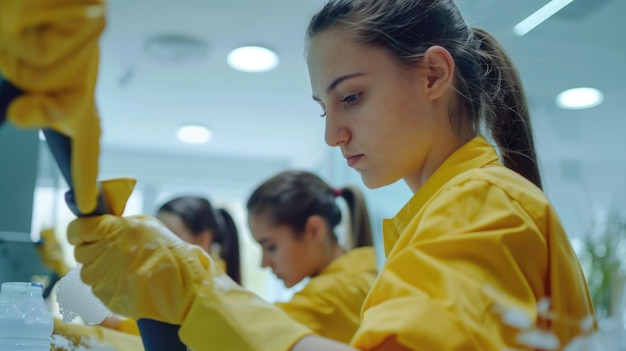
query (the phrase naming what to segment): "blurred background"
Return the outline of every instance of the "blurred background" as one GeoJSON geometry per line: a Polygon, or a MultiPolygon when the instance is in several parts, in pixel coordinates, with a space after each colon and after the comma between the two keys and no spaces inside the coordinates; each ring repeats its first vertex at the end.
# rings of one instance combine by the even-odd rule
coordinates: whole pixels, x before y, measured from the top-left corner
{"type": "MultiPolygon", "coordinates": [[[[245,202],[252,189],[265,179],[285,169],[299,168],[314,171],[337,187],[350,183],[363,187],[357,172],[348,168],[339,151],[324,144],[320,107],[312,100],[304,54],[304,32],[310,16],[323,4],[323,0],[228,0],[108,0],[108,25],[101,39],[101,60],[97,96],[103,127],[100,178],[130,176],[139,180],[125,214],[154,213],[159,205],[175,195],[190,194],[205,196],[218,206],[226,207],[235,217],[241,234],[244,284],[269,301],[283,300],[292,294],[268,272],[260,268],[260,250],[252,240],[246,224],[245,202]],[[251,46],[271,50],[252,53],[252,60],[235,55],[234,49],[251,46]]],[[[590,276],[601,276],[600,286],[612,293],[604,297],[608,311],[616,308],[626,274],[626,243],[623,221],[626,205],[626,44],[626,0],[457,0],[470,24],[488,29],[501,41],[519,67],[528,97],[546,192],[556,208],[590,276]],[[561,93],[572,88],[594,88],[595,95],[583,95],[557,100],[561,93]],[[534,28],[524,26],[526,18],[543,8],[534,28]]],[[[25,280],[47,274],[32,247],[42,227],[53,226],[64,247],[67,263],[74,264],[71,247],[65,243],[65,226],[73,217],[62,200],[66,186],[37,131],[23,131],[6,124],[0,131],[0,281],[25,280]]],[[[380,233],[382,218],[393,216],[411,196],[409,189],[402,183],[375,190],[365,189],[375,230],[380,233]]]]}

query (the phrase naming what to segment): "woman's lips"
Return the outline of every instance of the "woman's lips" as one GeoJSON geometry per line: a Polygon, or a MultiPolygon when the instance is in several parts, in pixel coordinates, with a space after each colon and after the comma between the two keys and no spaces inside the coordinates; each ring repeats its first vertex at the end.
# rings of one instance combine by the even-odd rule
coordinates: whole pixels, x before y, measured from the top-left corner
{"type": "Polygon", "coordinates": [[[346,157],[348,166],[350,167],[354,167],[360,160],[363,156],[362,153],[361,155],[357,155],[346,157]]]}

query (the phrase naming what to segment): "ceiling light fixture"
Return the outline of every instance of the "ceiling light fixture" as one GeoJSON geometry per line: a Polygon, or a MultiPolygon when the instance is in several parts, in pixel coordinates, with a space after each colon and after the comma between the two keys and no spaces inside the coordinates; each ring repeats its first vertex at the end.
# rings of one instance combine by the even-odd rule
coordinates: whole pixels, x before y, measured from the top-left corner
{"type": "Polygon", "coordinates": [[[602,103],[604,99],[602,92],[597,89],[588,87],[581,87],[566,90],[560,93],[557,97],[556,101],[558,106],[564,109],[576,110],[577,109],[584,109],[594,107],[602,103]]]}
{"type": "Polygon", "coordinates": [[[203,40],[189,36],[180,34],[165,34],[149,38],[145,43],[144,49],[147,56],[156,61],[163,63],[180,63],[195,62],[203,60],[207,56],[208,46],[203,40]]]}
{"type": "Polygon", "coordinates": [[[212,135],[211,131],[207,128],[203,126],[199,125],[184,125],[179,128],[177,132],[177,137],[182,141],[186,143],[196,144],[205,143],[211,139],[212,135]]]}
{"type": "Polygon", "coordinates": [[[279,61],[278,55],[274,52],[266,48],[257,46],[243,46],[245,47],[240,47],[230,52],[227,57],[227,63],[234,69],[246,72],[265,72],[273,69],[278,65],[279,61]]]}
{"type": "Polygon", "coordinates": [[[523,36],[531,30],[546,20],[559,11],[574,0],[551,0],[551,1],[517,24],[513,29],[514,33],[518,36],[523,36]]]}

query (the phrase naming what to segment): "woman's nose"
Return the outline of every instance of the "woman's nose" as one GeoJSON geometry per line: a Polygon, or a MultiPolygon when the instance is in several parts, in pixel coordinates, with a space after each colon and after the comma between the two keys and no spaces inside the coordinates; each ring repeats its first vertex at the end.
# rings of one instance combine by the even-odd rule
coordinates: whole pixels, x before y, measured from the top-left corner
{"type": "Polygon", "coordinates": [[[329,112],[326,117],[325,122],[325,141],[330,147],[339,146],[345,144],[349,141],[350,137],[350,133],[348,128],[344,125],[339,122],[337,117],[329,112]]]}
{"type": "Polygon", "coordinates": [[[266,254],[263,254],[261,260],[261,267],[264,268],[269,267],[271,266],[268,258],[266,254]]]}

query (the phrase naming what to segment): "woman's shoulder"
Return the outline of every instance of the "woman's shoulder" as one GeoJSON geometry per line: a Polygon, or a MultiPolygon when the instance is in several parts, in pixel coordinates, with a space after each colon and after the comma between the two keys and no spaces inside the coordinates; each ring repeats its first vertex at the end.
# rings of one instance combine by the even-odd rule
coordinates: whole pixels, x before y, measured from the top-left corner
{"type": "Polygon", "coordinates": [[[374,279],[378,273],[377,268],[377,264],[375,251],[373,247],[363,247],[350,250],[346,253],[334,261],[325,271],[318,275],[311,278],[309,282],[301,291],[306,294],[322,294],[346,289],[346,286],[353,286],[373,284],[374,279]]]}
{"type": "Polygon", "coordinates": [[[518,173],[498,164],[472,169],[462,173],[453,178],[441,188],[438,195],[433,198],[434,202],[444,201],[449,206],[464,206],[469,203],[475,205],[479,204],[482,209],[493,207],[500,207],[504,204],[516,203],[518,208],[522,209],[536,219],[544,216],[549,212],[553,212],[552,205],[542,190],[518,173]]]}
{"type": "Polygon", "coordinates": [[[505,193],[513,199],[535,201],[544,203],[548,201],[545,195],[541,189],[518,173],[503,166],[504,165],[497,164],[469,170],[462,173],[451,179],[441,190],[445,192],[459,193],[477,191],[499,190],[505,193]]]}

